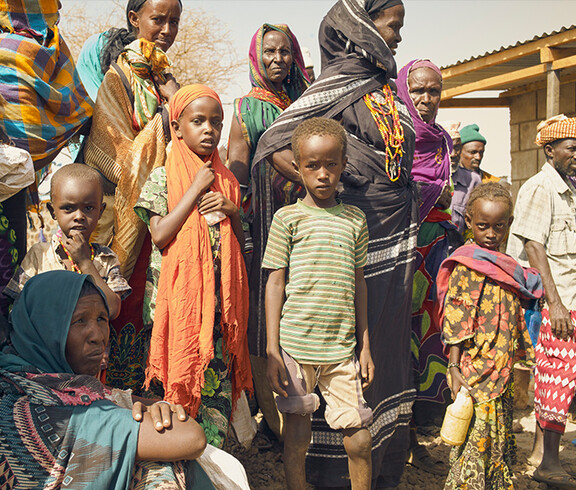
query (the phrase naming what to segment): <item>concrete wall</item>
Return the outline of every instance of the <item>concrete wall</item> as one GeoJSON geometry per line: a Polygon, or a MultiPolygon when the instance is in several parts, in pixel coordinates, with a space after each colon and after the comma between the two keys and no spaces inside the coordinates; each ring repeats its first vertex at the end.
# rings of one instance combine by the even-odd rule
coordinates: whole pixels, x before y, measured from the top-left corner
{"type": "MultiPolygon", "coordinates": [[[[539,171],[545,161],[542,149],[538,148],[534,142],[536,135],[536,128],[539,122],[546,119],[546,90],[544,89],[511,97],[510,111],[511,153],[511,172],[512,192],[515,201],[519,187],[529,178],[539,171]]],[[[576,115],[576,82],[561,85],[560,96],[560,112],[572,117],[576,115]]]]}

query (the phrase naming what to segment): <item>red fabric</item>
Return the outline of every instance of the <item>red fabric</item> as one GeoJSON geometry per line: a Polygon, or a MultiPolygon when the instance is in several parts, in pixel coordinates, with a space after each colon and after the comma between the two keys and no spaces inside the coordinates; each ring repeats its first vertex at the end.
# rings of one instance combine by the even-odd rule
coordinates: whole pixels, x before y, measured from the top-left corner
{"type": "Polygon", "coordinates": [[[426,217],[425,221],[427,222],[436,223],[446,221],[451,221],[451,214],[437,207],[433,207],[426,217]]]}
{"type": "Polygon", "coordinates": [[[284,110],[290,106],[292,101],[284,94],[281,94],[285,97],[281,97],[274,93],[259,87],[253,87],[246,97],[252,97],[259,100],[272,103],[278,107],[282,110],[284,110]]]}
{"type": "MultiPolygon", "coordinates": [[[[183,405],[193,417],[197,415],[204,381],[204,372],[214,355],[213,335],[215,312],[215,278],[208,224],[195,207],[172,242],[164,249],[146,378],[147,386],[154,377],[163,383],[166,401],[183,405]]],[[[240,247],[233,231],[230,218],[220,221],[221,247],[221,321],[226,357],[232,376],[233,404],[244,389],[253,390],[247,342],[248,294],[247,275],[240,247]]],[[[172,148],[166,163],[169,211],[175,207],[192,183],[198,170],[205,164],[204,160],[190,150],[171,128],[172,148]]],[[[210,190],[223,193],[238,207],[241,201],[239,185],[231,172],[222,164],[217,149],[206,160],[211,160],[215,173],[215,180],[210,190]]],[[[201,85],[191,85],[182,88],[172,97],[169,108],[170,120],[177,120],[187,106],[200,97],[210,97],[221,103],[215,91],[201,85]]]]}
{"type": "MultiPolygon", "coordinates": [[[[552,335],[548,309],[542,309],[542,323],[537,345],[535,350],[536,356],[534,399],[536,419],[542,428],[564,434],[568,411],[573,398],[576,385],[576,341],[574,335],[567,342],[552,335]]],[[[571,311],[572,324],[576,326],[576,311],[571,311]]]]}

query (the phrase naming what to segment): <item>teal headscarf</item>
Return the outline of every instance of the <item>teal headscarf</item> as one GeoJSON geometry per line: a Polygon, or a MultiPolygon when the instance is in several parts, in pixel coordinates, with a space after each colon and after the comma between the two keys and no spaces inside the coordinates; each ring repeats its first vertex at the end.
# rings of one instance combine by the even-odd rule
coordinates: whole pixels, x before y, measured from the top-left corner
{"type": "Polygon", "coordinates": [[[85,282],[91,282],[101,295],[106,306],[106,297],[95,285],[90,276],[67,271],[57,270],[43,273],[33,277],[27,282],[15,303],[11,314],[12,328],[10,335],[12,346],[16,353],[4,353],[0,355],[0,368],[10,371],[27,371],[26,367],[32,366],[43,372],[52,373],[67,373],[74,374],[65,357],[65,347],[71,320],[85,282]]]}

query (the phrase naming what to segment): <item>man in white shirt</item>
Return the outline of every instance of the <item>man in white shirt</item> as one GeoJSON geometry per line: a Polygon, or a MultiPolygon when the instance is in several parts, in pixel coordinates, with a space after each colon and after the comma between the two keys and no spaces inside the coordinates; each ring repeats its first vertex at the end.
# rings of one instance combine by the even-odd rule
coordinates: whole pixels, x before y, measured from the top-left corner
{"type": "Polygon", "coordinates": [[[535,409],[538,425],[531,461],[540,463],[533,476],[534,480],[562,488],[576,488],[576,480],[562,468],[559,457],[559,443],[565,429],[566,419],[576,386],[576,342],[574,332],[576,317],[576,191],[572,178],[576,175],[576,118],[556,116],[539,125],[536,143],[543,148],[547,160],[541,171],[530,179],[520,188],[515,209],[515,218],[511,228],[507,252],[524,265],[529,265],[540,270],[545,291],[546,304],[542,311],[542,323],[536,349],[535,394],[535,409]]]}

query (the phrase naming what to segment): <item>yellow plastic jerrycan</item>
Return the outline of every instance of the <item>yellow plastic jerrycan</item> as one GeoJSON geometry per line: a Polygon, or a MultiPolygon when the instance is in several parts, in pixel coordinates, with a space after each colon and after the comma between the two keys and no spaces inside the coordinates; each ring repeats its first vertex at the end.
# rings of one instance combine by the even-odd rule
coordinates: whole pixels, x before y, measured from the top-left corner
{"type": "Polygon", "coordinates": [[[440,434],[443,441],[452,446],[458,446],[464,443],[473,413],[473,401],[468,391],[465,387],[461,387],[453,404],[448,406],[446,412],[443,422],[440,434]]]}

